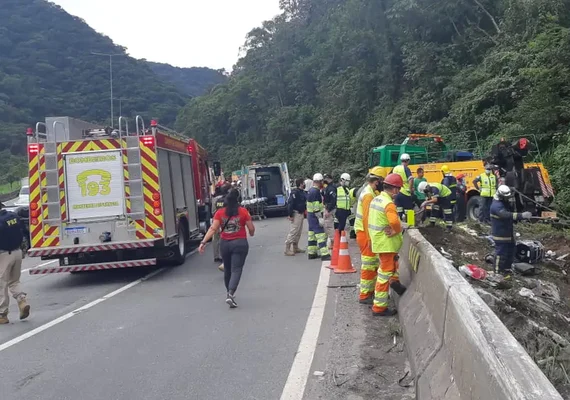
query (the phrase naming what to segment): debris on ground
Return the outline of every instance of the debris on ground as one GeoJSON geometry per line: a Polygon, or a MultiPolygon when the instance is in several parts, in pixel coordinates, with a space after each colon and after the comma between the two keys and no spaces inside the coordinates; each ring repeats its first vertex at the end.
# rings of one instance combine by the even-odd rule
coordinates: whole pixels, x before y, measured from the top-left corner
{"type": "Polygon", "coordinates": [[[519,250],[521,259],[515,261],[512,276],[503,276],[493,272],[494,241],[490,235],[490,227],[476,223],[456,224],[450,234],[443,226],[419,227],[425,238],[451,262],[474,287],[476,291],[496,314],[533,359],[565,399],[570,399],[570,292],[570,281],[568,275],[570,268],[570,232],[559,230],[547,225],[539,224],[520,223],[515,226],[516,240],[520,242],[519,250]],[[488,273],[484,279],[473,279],[470,273],[469,265],[485,269],[488,273]]]}

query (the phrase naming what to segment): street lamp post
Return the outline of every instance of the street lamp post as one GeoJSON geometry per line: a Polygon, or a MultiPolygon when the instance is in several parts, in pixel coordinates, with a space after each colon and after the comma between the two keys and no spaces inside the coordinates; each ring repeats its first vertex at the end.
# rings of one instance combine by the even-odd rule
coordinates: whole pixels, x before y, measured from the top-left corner
{"type": "Polygon", "coordinates": [[[114,128],[114,110],[113,87],[113,77],[112,58],[115,56],[125,56],[125,54],[119,53],[112,54],[106,53],[91,52],[91,54],[96,55],[109,57],[109,62],[110,84],[110,91],[111,113],[111,117],[110,122],[111,124],[111,128],[114,128]]]}

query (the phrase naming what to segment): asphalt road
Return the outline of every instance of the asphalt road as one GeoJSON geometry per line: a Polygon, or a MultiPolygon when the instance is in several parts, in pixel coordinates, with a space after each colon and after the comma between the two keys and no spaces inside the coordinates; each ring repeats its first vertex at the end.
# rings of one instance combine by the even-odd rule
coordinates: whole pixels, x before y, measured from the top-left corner
{"type": "MultiPolygon", "coordinates": [[[[288,377],[309,317],[321,273],[321,262],[309,262],[305,256],[283,257],[283,242],[289,225],[284,218],[255,222],[257,229],[256,237],[250,239],[250,252],[237,296],[239,308],[231,311],[224,301],[223,275],[212,260],[212,249],[208,248],[205,255],[191,254],[183,266],[163,269],[132,269],[79,274],[23,275],[22,283],[33,309],[28,321],[18,321],[16,303],[11,304],[10,325],[0,326],[0,355],[2,375],[0,390],[2,400],[25,400],[176,399],[279,399],[288,377]],[[156,274],[140,281],[152,271],[156,274]]],[[[24,261],[24,271],[44,261],[29,258],[24,261]]]]}
{"type": "Polygon", "coordinates": [[[19,199],[17,198],[14,199],[6,201],[3,202],[4,205],[8,207],[11,206],[15,205],[15,202],[19,199]]]}

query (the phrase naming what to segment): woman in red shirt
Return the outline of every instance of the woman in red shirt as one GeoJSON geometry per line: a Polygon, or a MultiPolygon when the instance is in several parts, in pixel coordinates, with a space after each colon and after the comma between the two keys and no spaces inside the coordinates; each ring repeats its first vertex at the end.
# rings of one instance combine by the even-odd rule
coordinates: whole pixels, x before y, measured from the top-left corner
{"type": "Polygon", "coordinates": [[[246,231],[247,226],[250,236],[254,236],[255,230],[251,217],[247,209],[241,207],[238,201],[239,195],[239,191],[235,189],[231,189],[228,193],[225,199],[225,207],[217,211],[214,216],[212,225],[204,237],[199,248],[200,253],[204,252],[206,243],[221,227],[220,240],[220,250],[224,266],[224,279],[227,292],[226,303],[232,308],[238,307],[234,297],[239,283],[249,248],[246,231]]]}

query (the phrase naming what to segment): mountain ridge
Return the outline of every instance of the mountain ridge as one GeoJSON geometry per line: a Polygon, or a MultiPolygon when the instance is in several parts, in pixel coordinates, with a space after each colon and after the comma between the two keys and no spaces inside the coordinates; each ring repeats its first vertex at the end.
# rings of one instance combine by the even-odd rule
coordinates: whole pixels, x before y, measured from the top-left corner
{"type": "Polygon", "coordinates": [[[15,170],[0,177],[0,183],[5,183],[9,176],[19,176],[23,169],[26,142],[25,129],[48,116],[63,115],[103,124],[110,124],[110,92],[109,57],[92,53],[113,54],[113,97],[115,126],[120,108],[123,115],[131,119],[140,114],[145,120],[158,119],[162,125],[172,125],[179,111],[191,97],[204,93],[212,86],[219,82],[219,73],[215,71],[181,69],[176,76],[160,75],[153,71],[156,65],[129,56],[126,48],[115,43],[108,37],[96,31],[80,18],[72,15],[56,4],[43,0],[2,0],[3,17],[0,21],[0,113],[0,155],[6,162],[6,171],[15,170]],[[197,82],[183,82],[193,79],[197,82]]]}

